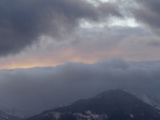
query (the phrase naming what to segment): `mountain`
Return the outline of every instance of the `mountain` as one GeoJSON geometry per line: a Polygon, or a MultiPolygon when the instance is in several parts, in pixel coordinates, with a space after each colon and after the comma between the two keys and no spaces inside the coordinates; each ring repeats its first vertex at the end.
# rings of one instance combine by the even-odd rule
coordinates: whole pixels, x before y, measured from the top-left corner
{"type": "Polygon", "coordinates": [[[152,94],[148,94],[148,93],[141,90],[137,88],[124,88],[123,90],[134,95],[138,98],[145,102],[145,103],[150,104],[150,105],[155,107],[156,108],[160,110],[160,95],[158,94],[159,95],[155,94],[157,95],[152,94]]]}
{"type": "Polygon", "coordinates": [[[160,111],[154,107],[146,103],[139,99],[135,96],[131,94],[118,89],[116,90],[112,90],[105,92],[102,93],[92,98],[88,99],[84,99],[77,101],[72,104],[66,106],[60,107],[47,111],[44,112],[40,114],[27,119],[28,120],[160,120],[160,111]]]}
{"type": "Polygon", "coordinates": [[[0,111],[0,120],[22,120],[22,119],[16,116],[13,116],[6,113],[2,111],[0,111]]]}
{"type": "Polygon", "coordinates": [[[3,103],[0,103],[0,111],[2,111],[7,114],[13,116],[17,116],[21,118],[27,117],[27,113],[23,112],[25,111],[20,111],[19,109],[14,106],[10,106],[3,103]]]}

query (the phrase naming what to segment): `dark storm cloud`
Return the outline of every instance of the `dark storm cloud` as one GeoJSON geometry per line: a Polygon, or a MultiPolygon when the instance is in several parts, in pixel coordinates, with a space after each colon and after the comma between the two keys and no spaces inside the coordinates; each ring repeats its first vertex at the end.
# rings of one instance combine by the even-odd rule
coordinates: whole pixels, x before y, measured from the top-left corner
{"type": "Polygon", "coordinates": [[[16,53],[20,51],[27,46],[38,40],[41,35],[45,35],[49,36],[54,37],[57,39],[65,34],[69,33],[72,29],[78,25],[79,20],[84,19],[94,22],[98,22],[100,20],[105,19],[105,17],[110,16],[122,16],[119,12],[118,8],[115,4],[107,3],[103,4],[103,3],[97,7],[90,3],[85,0],[11,0],[13,1],[7,0],[1,0],[0,3],[0,55],[6,55],[12,53],[16,53]]]}
{"type": "Polygon", "coordinates": [[[12,105],[24,111],[29,110],[28,114],[29,113],[35,114],[47,109],[50,109],[58,105],[72,102],[78,99],[91,97],[96,94],[103,91],[110,89],[119,88],[134,88],[139,89],[146,92],[150,94],[159,96],[160,88],[159,89],[160,81],[160,62],[127,62],[121,59],[114,59],[105,62],[101,62],[94,64],[69,63],[55,67],[45,68],[19,69],[10,71],[6,71],[2,70],[0,72],[1,79],[0,84],[0,101],[8,105],[12,105]]]}

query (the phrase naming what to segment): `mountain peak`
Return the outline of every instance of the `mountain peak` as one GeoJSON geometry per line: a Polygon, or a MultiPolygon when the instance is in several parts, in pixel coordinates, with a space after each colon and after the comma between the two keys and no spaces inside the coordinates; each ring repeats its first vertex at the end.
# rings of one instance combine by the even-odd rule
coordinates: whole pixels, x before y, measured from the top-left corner
{"type": "Polygon", "coordinates": [[[98,98],[101,97],[105,97],[107,95],[115,95],[122,94],[120,95],[125,94],[129,94],[129,93],[124,91],[120,89],[114,89],[116,90],[111,90],[105,91],[95,96],[95,98],[98,97],[98,98]]]}
{"type": "Polygon", "coordinates": [[[41,114],[28,119],[29,120],[160,120],[160,115],[159,113],[160,111],[154,108],[148,104],[143,102],[133,95],[130,94],[122,90],[118,89],[114,90],[111,90],[103,92],[94,97],[89,99],[85,99],[77,101],[70,105],[64,107],[60,107],[55,109],[44,112],[41,114]]]}

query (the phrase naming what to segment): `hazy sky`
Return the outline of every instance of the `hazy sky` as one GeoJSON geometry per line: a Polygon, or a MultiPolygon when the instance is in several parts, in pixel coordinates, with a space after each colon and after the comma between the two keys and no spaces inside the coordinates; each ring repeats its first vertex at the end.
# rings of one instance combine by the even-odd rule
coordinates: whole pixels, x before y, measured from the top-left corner
{"type": "Polygon", "coordinates": [[[0,3],[0,69],[21,68],[28,68],[38,66],[53,66],[69,62],[95,63],[95,62],[107,60],[113,58],[122,58],[131,61],[151,61],[160,59],[158,53],[160,50],[159,30],[160,24],[159,8],[160,2],[156,0],[103,0],[103,2],[99,0],[33,0],[11,0],[13,1],[5,0],[1,0],[0,3]]]}
{"type": "Polygon", "coordinates": [[[87,98],[105,90],[116,88],[132,88],[139,89],[146,92],[151,95],[156,96],[159,100],[160,86],[160,57],[159,53],[160,49],[160,0],[76,0],[0,0],[0,70],[0,84],[0,109],[2,104],[11,106],[15,109],[21,110],[30,114],[38,113],[44,110],[52,108],[60,104],[70,103],[71,102],[81,98],[87,98]],[[26,69],[17,69],[19,68],[28,68],[26,69]]]}

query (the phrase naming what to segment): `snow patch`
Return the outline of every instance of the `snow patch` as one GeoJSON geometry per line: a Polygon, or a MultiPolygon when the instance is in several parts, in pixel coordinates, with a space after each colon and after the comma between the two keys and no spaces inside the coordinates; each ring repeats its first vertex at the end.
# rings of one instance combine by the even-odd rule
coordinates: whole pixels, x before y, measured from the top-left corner
{"type": "Polygon", "coordinates": [[[85,112],[87,114],[75,113],[74,115],[77,119],[78,120],[83,120],[81,119],[88,120],[102,120],[107,119],[108,116],[105,114],[96,114],[93,112],[89,110],[85,112]]]}
{"type": "Polygon", "coordinates": [[[129,117],[134,118],[134,115],[132,114],[129,115],[131,116],[129,117]]]}
{"type": "Polygon", "coordinates": [[[53,114],[55,119],[57,120],[61,117],[61,113],[56,112],[52,112],[52,114],[53,114]]]}

